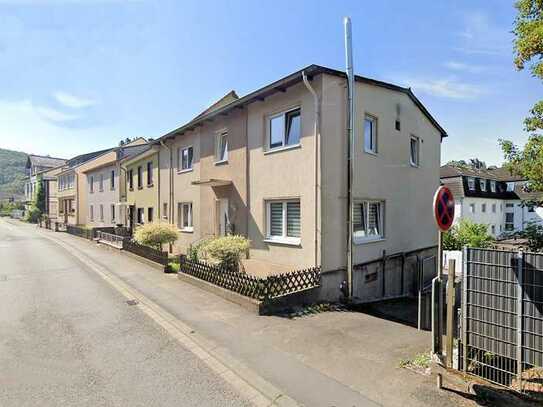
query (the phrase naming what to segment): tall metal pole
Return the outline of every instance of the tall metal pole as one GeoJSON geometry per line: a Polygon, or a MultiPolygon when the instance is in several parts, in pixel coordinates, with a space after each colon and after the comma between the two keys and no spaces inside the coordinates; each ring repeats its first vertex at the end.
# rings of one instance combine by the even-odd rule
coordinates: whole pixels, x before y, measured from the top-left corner
{"type": "Polygon", "coordinates": [[[346,69],[347,77],[347,147],[347,160],[348,164],[347,181],[347,199],[348,203],[347,210],[347,228],[348,232],[347,241],[347,276],[349,299],[353,297],[353,207],[352,184],[353,186],[354,162],[355,118],[355,82],[353,62],[351,19],[345,16],[344,20],[345,42],[346,69]]]}

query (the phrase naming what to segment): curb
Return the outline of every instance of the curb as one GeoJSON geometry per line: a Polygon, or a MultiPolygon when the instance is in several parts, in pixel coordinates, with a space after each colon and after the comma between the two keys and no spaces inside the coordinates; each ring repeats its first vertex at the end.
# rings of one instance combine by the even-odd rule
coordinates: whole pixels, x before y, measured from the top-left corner
{"type": "Polygon", "coordinates": [[[283,394],[280,390],[242,362],[231,355],[227,349],[218,345],[195,331],[188,325],[181,321],[137,290],[126,283],[119,277],[93,261],[90,257],[71,244],[41,232],[44,237],[61,246],[68,246],[72,248],[68,253],[83,263],[102,278],[128,300],[136,300],[138,308],[164,329],[183,346],[202,361],[224,380],[232,386],[243,396],[256,406],[269,406],[296,407],[300,406],[296,401],[287,395],[283,394]]]}

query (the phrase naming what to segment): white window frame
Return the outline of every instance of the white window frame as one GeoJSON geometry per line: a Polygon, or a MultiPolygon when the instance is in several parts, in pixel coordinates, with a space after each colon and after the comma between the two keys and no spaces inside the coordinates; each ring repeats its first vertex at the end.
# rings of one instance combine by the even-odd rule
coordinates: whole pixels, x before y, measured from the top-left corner
{"type": "Polygon", "coordinates": [[[301,146],[302,130],[302,111],[301,106],[296,106],[280,112],[271,115],[267,117],[266,122],[267,127],[266,136],[266,150],[271,152],[272,151],[284,150],[299,147],[301,146]],[[287,115],[296,111],[299,111],[300,123],[300,137],[297,143],[291,144],[287,144],[287,115]],[[272,128],[271,129],[273,119],[280,118],[278,117],[283,117],[283,127],[281,145],[279,146],[271,146],[272,128]]]}
{"type": "Polygon", "coordinates": [[[186,146],[178,148],[178,173],[189,172],[193,170],[194,154],[194,149],[192,145],[188,145],[190,146],[186,146]],[[183,168],[183,152],[187,150],[187,158],[189,157],[188,152],[189,149],[192,149],[192,158],[190,161],[190,166],[186,168],[183,168]]]}
{"type": "Polygon", "coordinates": [[[468,189],[471,191],[475,191],[475,178],[473,177],[468,177],[467,180],[468,185],[468,189]]]}
{"type": "Polygon", "coordinates": [[[103,174],[100,174],[99,181],[99,192],[103,192],[104,188],[104,186],[103,182],[104,178],[103,174]]]}
{"type": "Polygon", "coordinates": [[[114,224],[116,223],[116,208],[115,204],[111,204],[110,207],[110,211],[111,223],[114,224]]]}
{"type": "Polygon", "coordinates": [[[379,150],[378,147],[378,119],[376,116],[366,113],[364,116],[364,120],[362,129],[363,137],[363,144],[364,152],[374,155],[377,155],[379,150]],[[371,139],[371,146],[369,149],[366,145],[366,139],[368,135],[366,133],[366,123],[367,119],[373,123],[372,128],[372,134],[370,135],[371,139]]]}
{"type": "Polygon", "coordinates": [[[193,202],[178,202],[177,211],[178,209],[177,218],[177,226],[180,231],[185,232],[194,232],[193,218],[194,220],[193,213],[193,202]],[[187,226],[184,226],[185,221],[184,214],[184,209],[187,205],[188,209],[188,213],[187,226]]]}
{"type": "Polygon", "coordinates": [[[492,213],[496,213],[497,211],[497,205],[498,204],[494,203],[492,205],[492,213]]]}
{"type": "Polygon", "coordinates": [[[115,170],[111,170],[110,173],[110,190],[113,191],[115,190],[115,170]]]}
{"type": "Polygon", "coordinates": [[[274,199],[266,200],[265,204],[266,214],[266,236],[265,241],[268,242],[299,246],[301,244],[302,224],[302,211],[300,198],[291,198],[289,199],[274,199]],[[296,202],[300,204],[300,237],[287,236],[287,204],[289,203],[296,202]],[[271,203],[282,203],[282,232],[281,236],[271,236],[271,203]]]}
{"type": "MultiPolygon", "coordinates": [[[[353,244],[362,244],[372,242],[386,240],[385,227],[385,219],[386,203],[384,200],[368,199],[355,199],[353,204],[357,205],[364,204],[369,209],[369,204],[379,203],[379,225],[380,235],[368,235],[366,231],[353,231],[353,244]]],[[[370,210],[366,209],[365,214],[366,218],[365,221],[366,229],[369,222],[369,211],[370,210]]]]}
{"type": "Polygon", "coordinates": [[[93,205],[90,205],[89,209],[90,215],[90,222],[94,222],[94,209],[93,205]]]}
{"type": "Polygon", "coordinates": [[[475,214],[476,208],[474,203],[470,203],[472,204],[469,204],[470,213],[475,214]]]}
{"type": "Polygon", "coordinates": [[[142,225],[145,223],[145,208],[136,208],[136,223],[142,225]],[[141,213],[141,217],[140,215],[141,213]]]}
{"type": "Polygon", "coordinates": [[[421,141],[420,143],[420,138],[414,135],[410,135],[409,151],[410,161],[410,166],[418,168],[420,165],[420,147],[421,141]],[[411,145],[414,140],[416,143],[416,156],[414,161],[413,152],[411,146],[411,145]]]}
{"type": "Polygon", "coordinates": [[[490,189],[492,193],[495,193],[496,191],[496,181],[494,180],[490,180],[490,189]]]}
{"type": "Polygon", "coordinates": [[[514,191],[515,183],[513,182],[507,182],[506,186],[507,184],[506,191],[508,192],[510,192],[514,191]]]}
{"type": "Polygon", "coordinates": [[[217,133],[215,139],[215,164],[227,163],[229,158],[228,143],[228,130],[222,130],[217,133]],[[221,158],[221,151],[224,142],[226,144],[224,156],[221,158]]]}
{"type": "Polygon", "coordinates": [[[94,176],[91,175],[89,179],[89,191],[90,193],[94,193],[94,176]]]}
{"type": "Polygon", "coordinates": [[[479,185],[480,189],[482,192],[486,192],[487,190],[487,183],[486,179],[479,179],[479,185]]]}
{"type": "Polygon", "coordinates": [[[148,161],[146,164],[146,186],[149,187],[154,185],[154,178],[153,161],[148,161]]]}
{"type": "Polygon", "coordinates": [[[482,213],[486,213],[486,203],[482,203],[481,206],[481,211],[482,213]]]}

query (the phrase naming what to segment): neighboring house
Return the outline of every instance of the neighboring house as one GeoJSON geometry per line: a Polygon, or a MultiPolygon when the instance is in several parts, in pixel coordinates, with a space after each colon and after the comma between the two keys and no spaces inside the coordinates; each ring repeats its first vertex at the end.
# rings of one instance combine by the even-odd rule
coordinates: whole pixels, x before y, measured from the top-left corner
{"type": "MultiPolygon", "coordinates": [[[[347,263],[347,198],[346,76],[343,72],[312,65],[247,95],[203,113],[187,124],[155,141],[160,167],[160,200],[155,187],[144,205],[131,198],[135,207],[156,207],[156,216],[178,227],[181,237],[174,247],[176,252],[186,252],[189,245],[208,236],[236,233],[249,237],[251,247],[246,267],[250,272],[273,273],[321,265],[324,272],[337,271],[342,282],[347,263]],[[313,87],[317,97],[316,101],[307,86],[313,87]],[[303,82],[303,71],[308,78],[308,86],[303,82]]],[[[355,296],[365,297],[365,283],[369,281],[376,287],[382,277],[366,276],[363,266],[381,259],[384,253],[411,256],[436,253],[437,234],[432,208],[432,197],[439,184],[440,147],[442,139],[447,135],[410,89],[357,76],[353,188],[354,206],[354,260],[358,270],[353,283],[355,296]]],[[[136,166],[145,169],[150,157],[126,165],[136,174],[136,166]]]]}
{"type": "Polygon", "coordinates": [[[28,156],[25,168],[26,175],[25,184],[25,201],[27,206],[34,200],[37,189],[38,174],[50,169],[64,165],[67,160],[48,156],[31,155],[28,156]]]}
{"type": "Polygon", "coordinates": [[[148,148],[146,143],[139,144],[143,139],[138,140],[114,149],[95,159],[86,163],[85,167],[82,171],[86,178],[86,189],[88,209],[86,225],[90,227],[119,226],[126,226],[128,217],[125,206],[121,204],[126,198],[126,173],[121,167],[121,161],[138,154],[148,148]]]}
{"type": "Polygon", "coordinates": [[[58,181],[57,176],[62,172],[62,166],[43,171],[38,174],[41,178],[45,196],[45,210],[44,214],[53,222],[58,221],[58,195],[57,197],[58,189],[58,181]]]}
{"type": "Polygon", "coordinates": [[[476,223],[482,223],[488,225],[488,232],[496,237],[506,232],[522,231],[528,222],[543,222],[543,208],[523,205],[522,201],[536,198],[534,195],[523,191],[525,182],[521,177],[511,175],[505,168],[485,169],[478,170],[469,168],[462,168],[446,165],[441,167],[441,182],[450,188],[455,198],[455,223],[464,217],[476,223]]]}
{"type": "Polygon", "coordinates": [[[126,198],[122,200],[121,204],[127,206],[128,225],[132,230],[138,225],[152,222],[159,221],[160,217],[159,196],[159,190],[160,174],[158,168],[158,146],[148,146],[138,155],[127,157],[121,160],[121,167],[126,175],[126,198]]]}

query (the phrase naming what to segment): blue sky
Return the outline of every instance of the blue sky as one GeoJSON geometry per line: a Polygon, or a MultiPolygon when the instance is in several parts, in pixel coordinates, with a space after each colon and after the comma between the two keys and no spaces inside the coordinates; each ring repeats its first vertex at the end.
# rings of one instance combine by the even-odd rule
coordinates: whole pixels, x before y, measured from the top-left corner
{"type": "Polygon", "coordinates": [[[344,69],[343,16],[352,16],[355,70],[359,74],[411,87],[450,135],[443,145],[442,160],[478,157],[490,164],[498,164],[503,160],[496,139],[509,138],[522,145],[527,136],[522,130],[522,121],[535,101],[541,98],[542,84],[527,72],[516,72],[512,63],[512,28],[515,12],[511,1],[502,0],[430,1],[272,1],[249,1],[73,0],[0,0],[0,147],[64,157],[116,145],[121,138],[140,136],[155,138],[182,124],[232,88],[242,95],[312,63],[344,69]]]}

